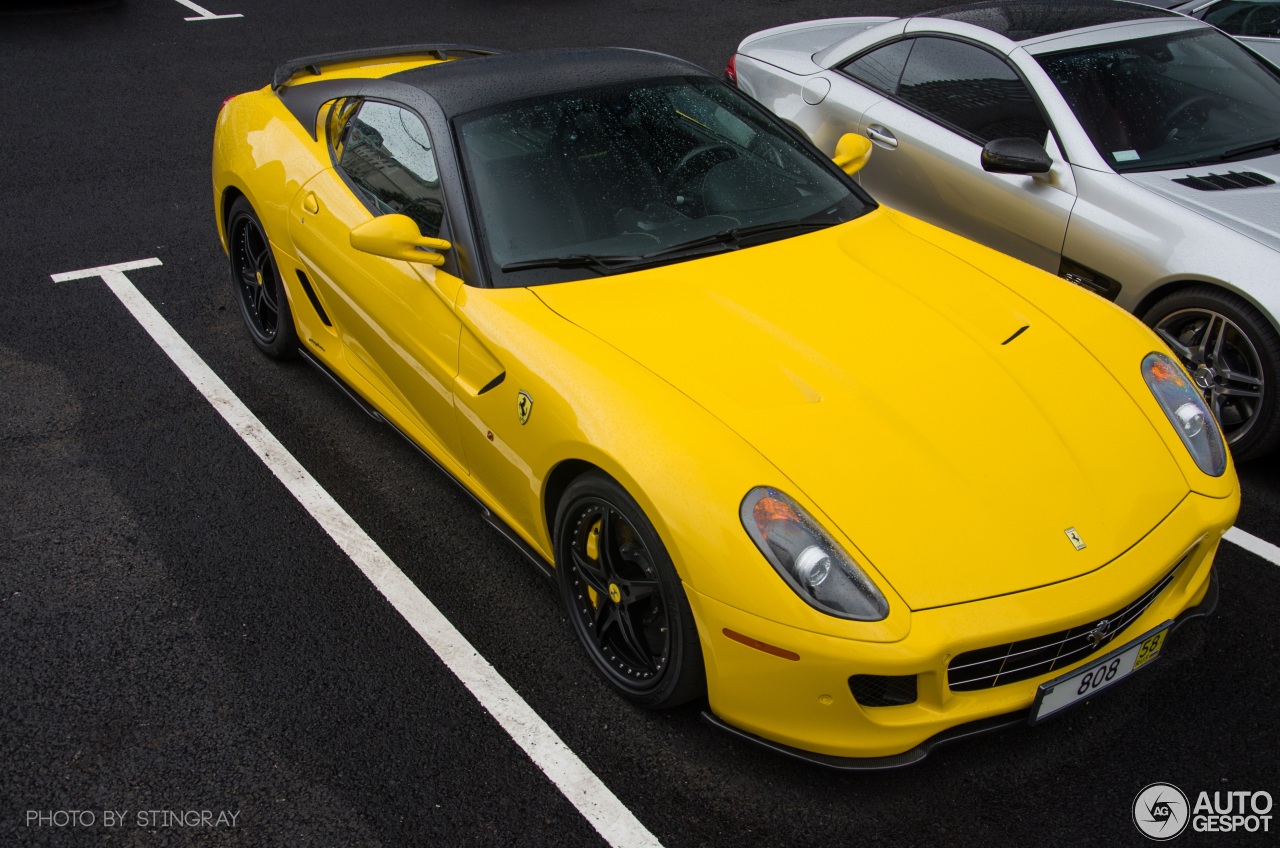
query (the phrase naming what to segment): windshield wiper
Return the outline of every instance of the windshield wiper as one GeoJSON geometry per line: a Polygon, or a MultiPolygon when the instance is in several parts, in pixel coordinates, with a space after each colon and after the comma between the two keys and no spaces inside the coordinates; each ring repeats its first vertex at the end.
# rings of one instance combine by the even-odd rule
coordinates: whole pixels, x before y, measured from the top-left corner
{"type": "Polygon", "coordinates": [[[734,249],[744,247],[743,242],[755,236],[778,234],[789,232],[798,233],[828,228],[837,222],[825,221],[821,222],[807,221],[784,221],[739,227],[714,233],[643,255],[642,259],[647,260],[701,247],[720,244],[730,245],[734,249]]]}
{"type": "Polygon", "coordinates": [[[653,260],[701,247],[724,244],[736,249],[744,246],[742,242],[756,236],[790,232],[795,233],[824,229],[838,222],[826,221],[783,221],[740,227],[717,232],[642,255],[598,255],[582,253],[522,260],[501,266],[503,273],[542,268],[587,268],[602,274],[607,274],[624,266],[641,265],[653,260]]]}
{"type": "Polygon", "coordinates": [[[1226,162],[1249,154],[1276,149],[1280,149],[1280,137],[1228,150],[1223,153],[1189,162],[1185,167],[1197,167],[1209,164],[1226,162]]]}
{"type": "Polygon", "coordinates": [[[839,222],[827,220],[825,221],[786,221],[776,222],[740,227],[730,231],[738,242],[758,235],[773,234],[788,232],[798,233],[828,228],[839,222]]]}
{"type": "Polygon", "coordinates": [[[502,272],[507,272],[543,268],[589,268],[602,274],[607,273],[617,267],[639,261],[644,257],[637,256],[597,255],[580,253],[560,256],[523,260],[501,266],[502,272]]]}
{"type": "Polygon", "coordinates": [[[1228,151],[1221,156],[1223,160],[1229,159],[1251,153],[1280,148],[1280,138],[1273,138],[1266,141],[1244,146],[1228,151]]]}

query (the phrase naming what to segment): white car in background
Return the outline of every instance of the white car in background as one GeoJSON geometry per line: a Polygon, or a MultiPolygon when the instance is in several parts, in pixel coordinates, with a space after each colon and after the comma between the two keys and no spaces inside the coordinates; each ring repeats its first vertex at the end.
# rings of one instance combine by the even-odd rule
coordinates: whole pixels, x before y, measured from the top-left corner
{"type": "Polygon", "coordinates": [[[844,132],[864,134],[875,150],[857,178],[877,200],[1065,277],[1143,317],[1182,358],[1218,417],[1238,460],[1271,453],[1280,441],[1280,71],[1206,23],[1151,6],[1106,0],[1059,3],[1013,0],[954,7],[910,18],[860,17],[798,23],[755,33],[743,41],[726,72],[735,83],[831,154],[844,132]]]}
{"type": "Polygon", "coordinates": [[[1146,0],[1154,5],[1183,13],[1211,24],[1231,35],[1273,63],[1280,65],[1280,0],[1192,0],[1188,3],[1181,0],[1146,0]]]}

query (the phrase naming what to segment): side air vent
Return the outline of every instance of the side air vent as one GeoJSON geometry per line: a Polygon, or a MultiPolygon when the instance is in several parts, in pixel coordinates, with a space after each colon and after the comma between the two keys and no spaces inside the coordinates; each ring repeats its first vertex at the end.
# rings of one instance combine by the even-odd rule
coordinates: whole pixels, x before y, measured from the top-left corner
{"type": "Polygon", "coordinates": [[[1172,181],[1200,191],[1217,191],[1265,186],[1274,184],[1275,180],[1260,174],[1249,172],[1230,172],[1226,174],[1211,174],[1204,176],[1196,176],[1192,175],[1172,181]]]}
{"type": "Polygon", "coordinates": [[[300,283],[311,304],[315,310],[318,316],[325,326],[332,327],[332,324],[321,304],[307,276],[299,269],[297,275],[300,283]]]}
{"type": "Polygon", "coordinates": [[[1060,260],[1059,276],[1074,284],[1087,289],[1110,301],[1114,302],[1122,288],[1120,282],[1064,256],[1060,260]]]}

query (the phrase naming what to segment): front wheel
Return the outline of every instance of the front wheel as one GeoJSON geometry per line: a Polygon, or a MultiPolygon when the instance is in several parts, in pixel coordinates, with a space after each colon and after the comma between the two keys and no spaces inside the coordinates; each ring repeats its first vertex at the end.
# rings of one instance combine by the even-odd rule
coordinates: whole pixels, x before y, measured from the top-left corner
{"type": "Polygon", "coordinates": [[[678,575],[656,531],[638,505],[616,481],[599,472],[589,472],[570,484],[559,504],[555,522],[555,552],[557,579],[574,631],[597,669],[618,692],[637,705],[653,709],[674,707],[700,696],[705,690],[705,673],[697,630],[678,575]]]}
{"type": "Polygon", "coordinates": [[[227,230],[231,276],[244,322],[256,346],[267,355],[280,360],[296,356],[298,340],[284,286],[276,265],[269,242],[261,223],[249,202],[243,197],[233,202],[228,215],[227,230]]]}
{"type": "Polygon", "coordinates": [[[1280,442],[1280,338],[1265,317],[1240,296],[1202,284],[1184,289],[1159,301],[1142,318],[1183,361],[1216,417],[1235,458],[1240,461],[1259,457],[1275,450],[1280,442]]]}

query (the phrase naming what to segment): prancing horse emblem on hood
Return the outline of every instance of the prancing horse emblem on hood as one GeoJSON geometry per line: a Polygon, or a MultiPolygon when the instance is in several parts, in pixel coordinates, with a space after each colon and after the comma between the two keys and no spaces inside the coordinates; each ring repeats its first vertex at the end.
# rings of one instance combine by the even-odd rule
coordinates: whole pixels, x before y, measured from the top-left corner
{"type": "Polygon", "coordinates": [[[1072,527],[1065,530],[1066,535],[1077,551],[1083,550],[1087,545],[1074,527],[1072,527]]]}
{"type": "Polygon", "coordinates": [[[530,416],[533,404],[533,400],[529,394],[523,390],[518,392],[517,403],[517,412],[519,421],[521,425],[526,424],[530,416]]]}

